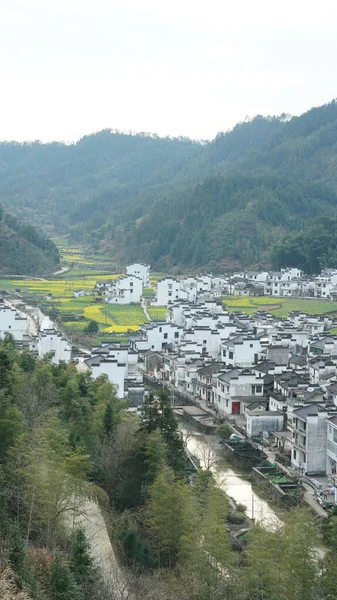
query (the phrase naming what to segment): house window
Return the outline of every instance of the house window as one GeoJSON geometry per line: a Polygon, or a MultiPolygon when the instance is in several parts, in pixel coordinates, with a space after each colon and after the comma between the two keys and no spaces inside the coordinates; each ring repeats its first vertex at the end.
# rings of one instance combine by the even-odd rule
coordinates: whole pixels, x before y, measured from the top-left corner
{"type": "Polygon", "coordinates": [[[168,295],[170,298],[172,296],[172,292],[169,292],[168,295]]]}
{"type": "Polygon", "coordinates": [[[230,389],[230,388],[228,385],[226,389],[227,391],[228,393],[230,389]]]}
{"type": "Polygon", "coordinates": [[[233,359],[233,352],[230,351],[229,354],[229,358],[232,359],[233,359]]]}
{"type": "Polygon", "coordinates": [[[168,337],[168,333],[164,333],[164,339],[167,339],[168,337]]]}
{"type": "Polygon", "coordinates": [[[253,348],[253,344],[250,344],[250,348],[253,348]]]}
{"type": "Polygon", "coordinates": [[[257,385],[256,388],[256,393],[261,393],[262,391],[262,387],[261,385],[257,385]]]}
{"type": "Polygon", "coordinates": [[[297,457],[297,451],[295,450],[293,450],[293,457],[295,461],[297,457]]]}
{"type": "Polygon", "coordinates": [[[226,399],[226,406],[227,408],[229,404],[229,400],[227,399],[226,399]]]}
{"type": "Polygon", "coordinates": [[[161,334],[162,330],[162,327],[159,327],[159,331],[161,334]]]}
{"type": "Polygon", "coordinates": [[[172,284],[169,284],[168,287],[169,290],[172,290],[172,284]]]}
{"type": "Polygon", "coordinates": [[[203,340],[203,344],[206,344],[207,342],[207,340],[203,340]]]}
{"type": "Polygon", "coordinates": [[[174,335],[175,338],[179,338],[179,332],[175,332],[174,335]]]}
{"type": "Polygon", "coordinates": [[[226,350],[223,350],[223,357],[226,357],[226,350]]]}

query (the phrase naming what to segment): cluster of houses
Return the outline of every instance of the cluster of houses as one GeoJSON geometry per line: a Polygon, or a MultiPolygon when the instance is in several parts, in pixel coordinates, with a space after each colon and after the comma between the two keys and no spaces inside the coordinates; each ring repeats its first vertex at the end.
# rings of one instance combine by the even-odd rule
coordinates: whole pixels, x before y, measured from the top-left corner
{"type": "MultiPolygon", "coordinates": [[[[166,277],[158,280],[155,287],[153,299],[143,298],[143,289],[150,286],[150,266],[142,263],[135,263],[126,267],[126,273],[118,278],[108,281],[97,281],[95,292],[103,296],[105,301],[112,304],[123,304],[140,303],[145,300],[155,306],[166,306],[178,300],[194,302],[208,298],[215,298],[225,295],[244,296],[299,297],[320,298],[337,301],[337,270],[331,269],[324,269],[319,276],[312,277],[305,275],[299,268],[290,268],[279,271],[243,271],[228,275],[215,276],[210,274],[205,274],[180,278],[166,277]]],[[[83,295],[87,293],[83,290],[75,290],[74,295],[83,295]]]]}
{"type": "MultiPolygon", "coordinates": [[[[120,398],[128,397],[132,407],[139,407],[146,393],[143,376],[169,387],[183,403],[187,401],[210,410],[216,420],[230,419],[251,438],[271,436],[278,449],[289,456],[292,464],[301,473],[322,474],[337,478],[337,337],[328,333],[333,325],[332,317],[308,315],[298,311],[290,313],[286,319],[277,318],[267,312],[259,311],[253,316],[225,311],[221,299],[224,294],[313,297],[333,300],[337,299],[337,270],[324,270],[319,277],[308,278],[300,270],[292,268],[276,272],[244,272],[229,276],[204,275],[181,278],[164,277],[157,282],[154,297],[149,301],[154,305],[167,307],[166,321],[145,323],[127,344],[109,343],[75,354],[69,341],[54,327],[41,327],[33,335],[28,326],[28,318],[4,302],[0,302],[0,338],[7,331],[12,334],[19,346],[27,347],[41,357],[49,354],[53,362],[75,360],[79,370],[90,372],[95,378],[103,374],[115,385],[120,398]]],[[[96,291],[112,304],[145,303],[144,289],[150,284],[150,266],[138,263],[127,266],[125,275],[110,281],[97,282],[96,291]]]]}
{"type": "Polygon", "coordinates": [[[142,403],[146,392],[143,382],[143,375],[138,368],[138,353],[127,345],[118,343],[112,344],[104,344],[98,347],[93,347],[91,352],[79,351],[73,348],[71,342],[47,319],[41,319],[37,328],[30,316],[18,310],[9,303],[0,299],[0,339],[3,339],[6,333],[12,334],[18,348],[31,351],[40,358],[48,356],[55,365],[64,362],[76,361],[79,372],[90,372],[95,379],[103,374],[108,377],[109,381],[115,385],[118,398],[129,398],[130,410],[137,409],[142,403]]]}
{"type": "Polygon", "coordinates": [[[302,473],[337,476],[337,337],[326,332],[334,325],[330,316],[314,316],[299,312],[290,313],[287,319],[280,319],[261,311],[252,316],[224,311],[221,303],[214,299],[203,302],[189,302],[178,300],[169,306],[166,322],[149,323],[140,327],[138,336],[132,339],[132,348],[139,353],[141,368],[152,379],[174,390],[181,406],[187,400],[211,410],[218,420],[228,419],[237,425],[251,438],[271,436],[276,447],[289,456],[292,466],[302,473]]]}

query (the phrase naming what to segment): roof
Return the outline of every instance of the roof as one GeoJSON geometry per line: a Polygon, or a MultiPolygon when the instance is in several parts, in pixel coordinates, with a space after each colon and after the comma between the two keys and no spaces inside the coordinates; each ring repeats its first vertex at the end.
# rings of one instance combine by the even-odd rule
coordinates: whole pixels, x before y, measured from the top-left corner
{"type": "Polygon", "coordinates": [[[306,357],[304,356],[300,356],[294,355],[289,358],[289,363],[299,366],[305,366],[306,364],[306,357]]]}
{"type": "Polygon", "coordinates": [[[273,417],[279,417],[283,419],[283,415],[280,412],[276,411],[265,411],[253,410],[251,411],[246,411],[246,415],[247,414],[250,416],[254,416],[273,417]]]}
{"type": "Polygon", "coordinates": [[[203,367],[198,370],[198,374],[202,375],[206,375],[210,374],[211,375],[220,371],[224,368],[224,364],[220,362],[213,362],[203,367]]]}
{"type": "Polygon", "coordinates": [[[317,416],[319,412],[327,412],[325,409],[320,406],[316,404],[309,404],[309,405],[297,408],[293,410],[293,415],[298,416],[301,418],[305,419],[309,416],[317,416]]]}

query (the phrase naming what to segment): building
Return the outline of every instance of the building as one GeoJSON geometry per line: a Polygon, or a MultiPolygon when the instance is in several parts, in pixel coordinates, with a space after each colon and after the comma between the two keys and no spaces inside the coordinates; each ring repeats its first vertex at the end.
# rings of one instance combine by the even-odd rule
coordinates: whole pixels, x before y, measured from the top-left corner
{"type": "Polygon", "coordinates": [[[132,348],[138,352],[144,352],[149,350],[158,351],[163,351],[170,343],[178,344],[182,336],[183,328],[171,323],[165,322],[156,322],[146,323],[139,327],[139,335],[132,340],[132,348]]]}
{"type": "Polygon", "coordinates": [[[260,338],[251,336],[238,335],[221,343],[221,359],[227,367],[250,367],[258,362],[259,353],[260,353],[263,347],[260,338]]]}
{"type": "Polygon", "coordinates": [[[156,291],[156,305],[161,306],[166,306],[171,303],[177,300],[182,299],[187,300],[188,292],[181,292],[180,285],[179,281],[173,278],[163,278],[157,282],[156,291]]]}
{"type": "Polygon", "coordinates": [[[133,275],[128,275],[115,279],[105,291],[105,301],[111,304],[123,304],[140,303],[143,290],[143,280],[140,278],[133,275]]]}
{"type": "Polygon", "coordinates": [[[327,419],[327,443],[326,466],[326,475],[333,475],[336,480],[337,474],[337,414],[327,419]]]}
{"type": "Polygon", "coordinates": [[[39,358],[44,358],[47,354],[51,354],[51,359],[53,363],[57,364],[62,361],[69,362],[71,358],[71,344],[60,332],[55,329],[45,329],[38,334],[37,347],[39,358]]]}
{"type": "Polygon", "coordinates": [[[291,461],[292,465],[298,469],[300,473],[307,473],[310,475],[326,473],[327,451],[327,424],[328,410],[323,406],[316,404],[309,404],[309,405],[293,409],[292,430],[292,446],[291,461]]]}
{"type": "Polygon", "coordinates": [[[272,432],[281,431],[283,427],[283,416],[278,412],[273,411],[253,410],[246,410],[246,430],[248,437],[253,437],[261,435],[261,433],[266,432],[272,432]]]}
{"type": "Polygon", "coordinates": [[[213,377],[212,392],[212,397],[215,408],[218,414],[222,416],[237,414],[241,414],[245,412],[243,398],[249,398],[250,403],[254,400],[258,400],[262,399],[264,391],[264,384],[263,379],[249,370],[232,369],[225,372],[218,374],[213,377]]]}
{"type": "Polygon", "coordinates": [[[5,304],[0,300],[0,339],[3,339],[5,333],[10,333],[16,341],[22,341],[24,336],[27,332],[27,316],[21,316],[16,310],[5,304]]]}
{"type": "Polygon", "coordinates": [[[136,263],[129,265],[126,267],[126,271],[127,275],[135,276],[136,277],[142,280],[143,286],[147,288],[150,284],[150,267],[151,266],[140,263],[136,263]]]}

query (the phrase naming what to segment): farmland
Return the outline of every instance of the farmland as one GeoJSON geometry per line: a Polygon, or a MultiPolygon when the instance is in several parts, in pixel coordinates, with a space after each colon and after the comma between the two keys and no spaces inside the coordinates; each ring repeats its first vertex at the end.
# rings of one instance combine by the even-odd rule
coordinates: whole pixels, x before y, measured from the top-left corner
{"type": "Polygon", "coordinates": [[[269,312],[275,316],[285,318],[290,311],[303,311],[309,314],[321,314],[327,312],[337,311],[337,303],[329,302],[323,300],[315,299],[264,297],[249,297],[237,296],[235,297],[227,297],[223,299],[224,306],[230,311],[239,311],[251,315],[259,310],[263,310],[269,312]]]}
{"type": "Polygon", "coordinates": [[[153,321],[164,321],[166,320],[166,316],[167,310],[166,306],[153,306],[151,307],[147,307],[147,311],[153,321]]]}

